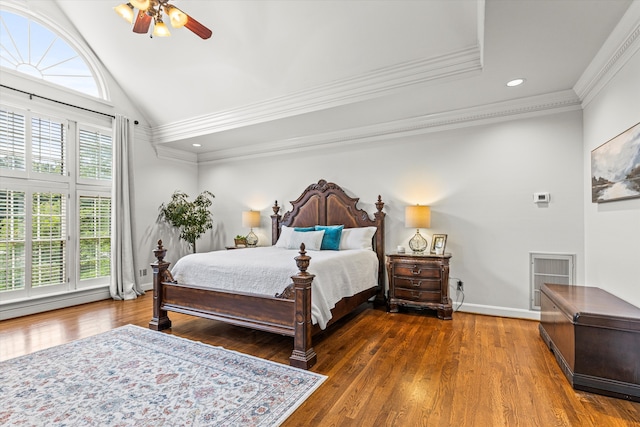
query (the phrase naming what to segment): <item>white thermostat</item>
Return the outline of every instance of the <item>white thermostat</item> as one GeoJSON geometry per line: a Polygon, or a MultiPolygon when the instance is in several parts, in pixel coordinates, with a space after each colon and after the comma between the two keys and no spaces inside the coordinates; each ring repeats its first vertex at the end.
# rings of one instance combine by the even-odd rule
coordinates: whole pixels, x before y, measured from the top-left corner
{"type": "Polygon", "coordinates": [[[537,192],[533,194],[534,198],[534,203],[548,203],[550,200],[550,196],[548,192],[537,192]]]}

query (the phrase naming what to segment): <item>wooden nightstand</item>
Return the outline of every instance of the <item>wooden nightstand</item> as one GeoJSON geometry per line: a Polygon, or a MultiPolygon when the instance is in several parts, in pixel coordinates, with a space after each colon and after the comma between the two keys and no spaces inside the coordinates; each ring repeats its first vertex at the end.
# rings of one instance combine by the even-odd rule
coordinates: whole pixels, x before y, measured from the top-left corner
{"type": "Polygon", "coordinates": [[[438,255],[429,254],[417,255],[410,253],[406,254],[388,254],[386,263],[389,286],[388,296],[389,312],[398,312],[398,306],[414,306],[437,310],[437,316],[441,319],[452,320],[452,301],[449,297],[449,261],[452,254],[438,255]]]}

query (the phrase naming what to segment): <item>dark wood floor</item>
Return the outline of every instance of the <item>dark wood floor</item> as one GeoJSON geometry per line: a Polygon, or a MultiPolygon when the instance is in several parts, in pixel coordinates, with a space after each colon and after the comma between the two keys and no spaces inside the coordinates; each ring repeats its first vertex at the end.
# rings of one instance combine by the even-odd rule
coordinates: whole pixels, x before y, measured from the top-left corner
{"type": "MultiPolygon", "coordinates": [[[[314,340],[319,363],[311,370],[327,375],[328,380],[285,422],[285,426],[510,426],[640,426],[640,404],[573,390],[568,384],[555,360],[538,335],[537,322],[459,313],[455,313],[453,321],[441,321],[427,313],[390,313],[365,304],[346,320],[314,340]]],[[[104,301],[0,322],[0,361],[115,328],[130,323],[146,327],[151,316],[151,293],[133,301],[104,301]]],[[[291,338],[238,328],[214,321],[170,313],[174,325],[170,333],[286,364],[292,348],[291,338]]]]}

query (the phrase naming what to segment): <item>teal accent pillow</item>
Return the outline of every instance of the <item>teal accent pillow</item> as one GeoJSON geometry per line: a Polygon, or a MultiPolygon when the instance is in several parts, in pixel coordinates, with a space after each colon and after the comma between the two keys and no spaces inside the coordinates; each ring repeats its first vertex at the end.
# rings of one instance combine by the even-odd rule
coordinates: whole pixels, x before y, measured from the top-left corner
{"type": "Polygon", "coordinates": [[[301,232],[305,232],[316,231],[316,228],[312,226],[310,227],[294,227],[294,231],[301,232]]]}
{"type": "Polygon", "coordinates": [[[324,226],[316,225],[315,228],[316,231],[325,230],[321,245],[321,250],[339,250],[342,231],[345,225],[329,226],[324,226]]]}

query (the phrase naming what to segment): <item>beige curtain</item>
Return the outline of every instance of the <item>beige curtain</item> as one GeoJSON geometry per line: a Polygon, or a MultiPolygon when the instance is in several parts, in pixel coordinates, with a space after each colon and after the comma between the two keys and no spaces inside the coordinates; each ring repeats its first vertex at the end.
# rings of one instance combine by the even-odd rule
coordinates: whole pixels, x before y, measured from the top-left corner
{"type": "Polygon", "coordinates": [[[131,226],[131,207],[129,174],[130,168],[129,162],[130,126],[128,118],[117,114],[114,120],[115,132],[115,138],[113,152],[112,220],[111,263],[111,272],[110,293],[113,299],[118,300],[134,299],[145,293],[136,282],[135,267],[133,255],[133,241],[131,226]]]}

